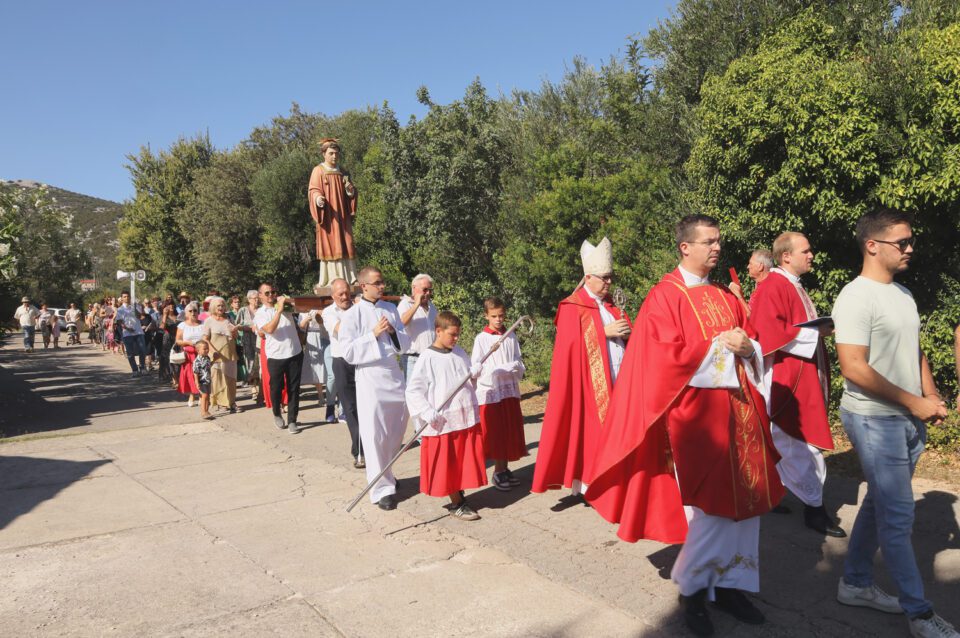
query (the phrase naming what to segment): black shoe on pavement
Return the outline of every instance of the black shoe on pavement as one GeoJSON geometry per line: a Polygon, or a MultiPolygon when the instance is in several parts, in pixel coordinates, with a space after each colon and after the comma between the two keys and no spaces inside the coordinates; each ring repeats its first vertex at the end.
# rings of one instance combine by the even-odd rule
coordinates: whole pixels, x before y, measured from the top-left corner
{"type": "Polygon", "coordinates": [[[782,502],[779,503],[771,509],[771,512],[775,514],[790,514],[792,511],[790,507],[786,505],[782,502]]]}
{"type": "Polygon", "coordinates": [[[806,526],[818,532],[827,536],[839,538],[846,537],[846,533],[831,519],[824,506],[814,507],[804,505],[804,519],[806,526]]]}
{"type": "Polygon", "coordinates": [[[689,596],[679,595],[679,601],[686,625],[695,635],[703,637],[713,635],[714,631],[714,626],[708,615],[705,604],[707,589],[702,589],[689,596]]]}
{"type": "Polygon", "coordinates": [[[521,484],[521,480],[514,475],[510,469],[506,469],[503,473],[507,475],[507,479],[512,486],[516,486],[521,484]]]}
{"type": "Polygon", "coordinates": [[[736,589],[715,587],[715,605],[720,609],[732,615],[738,620],[747,624],[758,625],[765,623],[765,616],[750,601],[742,591],[736,589]]]}
{"type": "Polygon", "coordinates": [[[382,510],[390,511],[391,510],[395,510],[397,506],[396,501],[394,495],[386,495],[380,499],[378,503],[378,507],[382,510]]]}

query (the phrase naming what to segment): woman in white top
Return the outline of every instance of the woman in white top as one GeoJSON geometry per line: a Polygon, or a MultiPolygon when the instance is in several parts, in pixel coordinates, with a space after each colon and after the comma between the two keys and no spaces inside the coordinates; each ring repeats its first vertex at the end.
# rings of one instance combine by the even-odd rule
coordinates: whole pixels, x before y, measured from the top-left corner
{"type": "Polygon", "coordinates": [[[196,357],[195,344],[203,338],[203,326],[198,319],[198,307],[196,303],[190,303],[185,310],[185,320],[178,325],[176,337],[176,345],[181,347],[186,357],[185,362],[181,365],[180,378],[178,388],[180,393],[189,395],[188,406],[192,407],[196,403],[195,395],[199,396],[199,389],[196,384],[193,372],[193,363],[196,357]]]}

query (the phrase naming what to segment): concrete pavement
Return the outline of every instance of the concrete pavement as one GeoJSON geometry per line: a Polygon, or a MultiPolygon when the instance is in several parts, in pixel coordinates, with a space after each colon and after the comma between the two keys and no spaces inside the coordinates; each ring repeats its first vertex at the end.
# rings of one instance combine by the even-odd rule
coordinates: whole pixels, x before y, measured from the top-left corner
{"type": "MultiPolygon", "coordinates": [[[[616,540],[613,527],[583,505],[555,511],[560,494],[532,495],[528,491],[539,433],[539,413],[529,414],[526,435],[532,454],[513,468],[527,482],[507,494],[488,487],[469,495],[483,519],[469,523],[448,517],[439,500],[418,494],[419,455],[413,449],[398,462],[400,506],[396,512],[383,512],[365,501],[349,515],[343,509],[365,484],[363,472],[352,468],[346,426],[319,424],[323,410],[305,399],[301,419],[308,427],[296,437],[273,428],[267,410],[255,409],[205,422],[172,392],[147,379],[130,380],[125,360],[87,347],[22,356],[12,338],[0,354],[0,424],[6,434],[27,434],[0,444],[0,572],[6,596],[0,597],[0,636],[685,636],[669,571],[678,548],[648,542],[629,545],[616,540]]],[[[847,539],[825,539],[802,527],[797,502],[792,516],[765,516],[762,525],[760,606],[769,620],[762,628],[747,627],[718,612],[712,614],[720,636],[907,636],[904,618],[840,606],[833,600],[847,539]]],[[[946,486],[918,480],[915,543],[930,597],[947,619],[960,624],[952,605],[960,593],[960,511],[955,494],[946,486]]],[[[827,496],[848,531],[863,487],[856,479],[831,476],[827,496]]],[[[881,569],[880,583],[892,590],[881,569]]]]}

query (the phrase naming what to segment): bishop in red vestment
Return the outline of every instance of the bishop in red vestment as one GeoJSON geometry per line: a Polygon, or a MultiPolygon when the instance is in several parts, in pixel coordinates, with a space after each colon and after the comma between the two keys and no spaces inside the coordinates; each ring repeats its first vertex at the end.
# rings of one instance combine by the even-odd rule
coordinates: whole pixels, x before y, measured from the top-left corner
{"type": "Polygon", "coordinates": [[[770,386],[768,409],[773,440],[782,458],[777,467],[783,483],[804,503],[805,525],[823,534],[838,537],[847,535],[830,517],[823,505],[823,485],[827,473],[821,450],[834,448],[827,413],[829,382],[829,367],[822,336],[832,332],[832,324],[820,328],[796,326],[818,318],[816,309],[800,282],[800,277],[813,269],[813,254],[809,242],[803,234],[788,231],[775,239],[773,254],[779,265],[757,287],[751,299],[751,321],[758,332],[770,386]]]}
{"type": "Polygon", "coordinates": [[[592,462],[596,457],[596,442],[608,407],[623,355],[625,340],[629,337],[631,326],[629,319],[612,303],[608,292],[612,277],[612,246],[605,237],[596,247],[585,241],[580,249],[585,273],[583,285],[559,304],[555,319],[556,335],[552,361],[549,391],[532,485],[532,492],[540,493],[553,488],[570,487],[577,496],[584,491],[592,474],[592,462]]]}
{"type": "Polygon", "coordinates": [[[684,544],[671,573],[679,585],[686,622],[697,635],[709,635],[713,629],[704,605],[707,598],[746,623],[761,624],[765,619],[742,592],[759,590],[759,516],[772,508],[784,494],[775,466],[779,458],[771,440],[762,386],[762,359],[743,305],[727,288],[710,282],[707,276],[720,257],[720,232],[717,222],[706,215],[688,215],[677,224],[677,245],[682,257],[679,269],[665,275],[644,300],[600,437],[594,475],[585,499],[606,519],[619,525],[618,536],[630,543],[642,538],[684,544]]]}

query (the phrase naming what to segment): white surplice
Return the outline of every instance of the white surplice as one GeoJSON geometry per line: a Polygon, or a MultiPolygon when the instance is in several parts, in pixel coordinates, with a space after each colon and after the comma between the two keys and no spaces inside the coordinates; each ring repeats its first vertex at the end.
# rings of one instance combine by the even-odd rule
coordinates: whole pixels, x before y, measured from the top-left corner
{"type": "MultiPolygon", "coordinates": [[[[816,447],[802,440],[797,439],[784,432],[775,422],[771,422],[772,440],[781,456],[777,469],[783,484],[805,504],[812,507],[822,506],[823,491],[826,475],[826,467],[822,452],[816,447]]],[[[824,371],[827,365],[823,349],[818,348],[820,334],[816,328],[802,327],[795,338],[780,350],[805,359],[817,358],[818,371],[826,405],[828,393],[824,371]]],[[[808,321],[818,318],[815,307],[804,289],[798,277],[780,268],[773,268],[769,276],[783,276],[793,284],[807,314],[808,321]]],[[[772,384],[773,362],[773,353],[767,357],[766,378],[772,384]]],[[[770,413],[770,402],[768,397],[767,408],[770,413]]]]}
{"type": "MultiPolygon", "coordinates": [[[[705,588],[709,600],[715,600],[715,587],[730,588],[753,592],[759,592],[759,516],[739,521],[707,514],[697,507],[684,506],[688,527],[687,536],[671,572],[671,578],[678,584],[681,594],[687,596],[705,588]]],[[[688,386],[704,388],[739,388],[735,365],[737,357],[715,338],[688,386]]],[[[769,393],[765,380],[761,346],[752,339],[754,354],[748,358],[741,358],[750,381],[755,384],[766,398],[769,393]]],[[[687,286],[708,284],[710,279],[692,274],[680,267],[679,270],[687,286]]]]}
{"type": "Polygon", "coordinates": [[[407,386],[406,393],[408,408],[417,428],[426,423],[431,423],[422,432],[422,436],[438,436],[470,428],[479,423],[479,410],[472,380],[468,380],[444,406],[443,402],[470,374],[471,363],[465,351],[457,345],[450,351],[441,351],[431,346],[422,352],[416,363],[407,386]],[[438,413],[441,418],[436,420],[438,413]]]}
{"type": "MultiPolygon", "coordinates": [[[[339,331],[339,340],[345,361],[356,367],[356,387],[359,429],[365,457],[367,478],[370,482],[385,466],[401,447],[407,421],[404,381],[396,357],[408,349],[410,342],[396,307],[383,301],[373,303],[362,298],[343,314],[339,331]],[[386,330],[376,338],[373,331],[381,317],[386,317],[395,330],[394,336],[386,330]]],[[[369,493],[373,503],[396,492],[396,480],[391,469],[377,483],[369,493]]]]}
{"type": "MultiPolygon", "coordinates": [[[[622,364],[625,350],[625,344],[622,338],[617,337],[613,338],[605,337],[605,341],[610,362],[611,382],[615,387],[617,377],[622,364]]],[[[616,321],[616,319],[606,307],[602,299],[584,286],[585,291],[597,305],[604,327],[616,321]]]]}
{"type": "MultiPolygon", "coordinates": [[[[515,333],[511,333],[483,364],[481,373],[477,380],[476,391],[479,404],[484,405],[497,403],[508,398],[520,399],[519,383],[525,372],[518,340],[515,333]]],[[[502,336],[482,331],[475,336],[471,358],[473,363],[479,363],[502,336]]]]}

